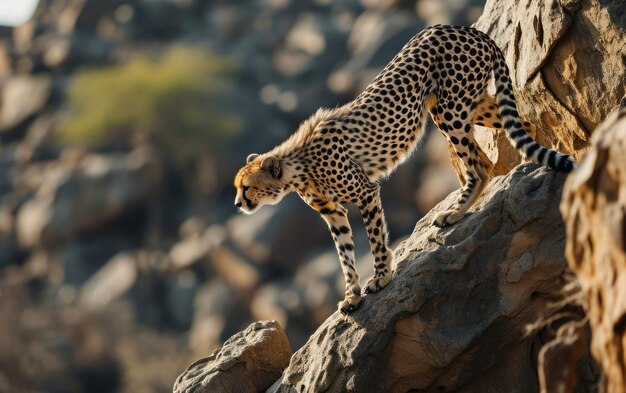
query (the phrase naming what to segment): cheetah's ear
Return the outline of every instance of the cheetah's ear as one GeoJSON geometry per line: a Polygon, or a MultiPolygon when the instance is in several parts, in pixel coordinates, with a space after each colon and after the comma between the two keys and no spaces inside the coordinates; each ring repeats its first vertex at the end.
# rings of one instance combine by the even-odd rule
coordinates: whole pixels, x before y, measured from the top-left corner
{"type": "Polygon", "coordinates": [[[270,155],[264,159],[261,165],[263,169],[267,170],[274,178],[279,179],[281,176],[281,169],[279,159],[275,156],[270,155]]]}
{"type": "Polygon", "coordinates": [[[254,153],[249,155],[248,154],[246,161],[246,163],[249,163],[256,159],[259,155],[259,154],[254,153]]]}

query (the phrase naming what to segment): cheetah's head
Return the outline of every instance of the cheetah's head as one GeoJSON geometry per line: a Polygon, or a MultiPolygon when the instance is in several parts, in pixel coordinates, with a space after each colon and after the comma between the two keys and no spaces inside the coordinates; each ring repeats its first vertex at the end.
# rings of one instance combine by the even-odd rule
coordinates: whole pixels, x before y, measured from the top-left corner
{"type": "Polygon", "coordinates": [[[235,205],[243,212],[247,214],[252,214],[260,207],[264,205],[274,205],[281,201],[286,193],[284,182],[282,180],[282,170],[279,159],[275,156],[271,155],[264,155],[252,154],[247,157],[247,162],[245,166],[240,169],[235,178],[234,182],[237,192],[235,201],[235,205]]]}

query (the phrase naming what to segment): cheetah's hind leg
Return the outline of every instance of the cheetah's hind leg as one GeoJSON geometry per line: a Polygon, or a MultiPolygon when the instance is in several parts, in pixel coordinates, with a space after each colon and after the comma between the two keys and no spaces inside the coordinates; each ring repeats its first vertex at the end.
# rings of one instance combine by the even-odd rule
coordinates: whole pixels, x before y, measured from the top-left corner
{"type": "Polygon", "coordinates": [[[449,210],[438,213],[433,220],[433,225],[440,227],[445,227],[450,226],[461,220],[469,209],[480,195],[486,184],[488,176],[486,167],[480,158],[472,136],[472,131],[466,133],[462,132],[466,124],[459,125],[451,122],[447,127],[449,140],[457,154],[461,158],[465,171],[464,176],[465,180],[465,184],[461,189],[461,195],[449,210]]]}
{"type": "MultiPolygon", "coordinates": [[[[491,95],[486,94],[478,105],[474,113],[473,120],[473,124],[476,125],[496,129],[500,129],[504,130],[503,123],[499,114],[497,103],[491,95]]],[[[537,127],[529,121],[521,120],[522,126],[528,135],[535,139],[537,135],[537,127]]],[[[532,159],[525,158],[522,162],[532,162],[532,159]]]]}

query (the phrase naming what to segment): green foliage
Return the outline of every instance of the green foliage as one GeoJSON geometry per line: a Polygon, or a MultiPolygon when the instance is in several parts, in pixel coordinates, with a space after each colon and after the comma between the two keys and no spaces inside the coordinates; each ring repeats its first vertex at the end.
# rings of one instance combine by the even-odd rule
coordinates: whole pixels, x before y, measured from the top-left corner
{"type": "Polygon", "coordinates": [[[68,90],[69,112],[59,129],[59,135],[65,142],[95,145],[129,140],[137,133],[149,134],[180,164],[184,165],[193,161],[203,152],[208,150],[219,151],[238,133],[239,125],[234,116],[220,112],[215,103],[224,87],[223,80],[227,80],[226,63],[208,52],[195,48],[177,46],[158,56],[139,55],[123,64],[107,68],[87,70],[77,75],[68,90]]]}

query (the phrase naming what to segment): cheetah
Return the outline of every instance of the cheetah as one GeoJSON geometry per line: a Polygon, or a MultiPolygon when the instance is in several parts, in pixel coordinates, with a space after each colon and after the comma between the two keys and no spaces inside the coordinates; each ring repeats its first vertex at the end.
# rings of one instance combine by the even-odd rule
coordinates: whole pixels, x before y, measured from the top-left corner
{"type": "Polygon", "coordinates": [[[473,125],[505,129],[511,144],[521,152],[525,158],[559,171],[568,172],[576,166],[572,157],[541,146],[528,135],[531,124],[520,120],[504,55],[488,35],[471,27],[437,25],[425,29],[410,40],[364,91],[351,102],[333,109],[320,109],[301,125],[288,139],[265,154],[251,154],[233,181],[237,191],[235,205],[246,214],[254,213],[260,206],[277,204],[288,193],[295,192],[326,221],[335,244],[345,281],[345,297],[337,306],[342,313],[351,313],[360,306],[362,295],[355,263],[353,238],[345,204],[357,205],[363,218],[374,259],[375,274],[366,283],[363,294],[375,293],[391,282],[393,254],[388,245],[387,228],[380,196],[380,182],[409,157],[424,132],[425,114],[429,112],[436,126],[447,139],[464,166],[464,184],[458,199],[449,210],[439,213],[432,224],[444,228],[461,220],[483,190],[488,179],[489,169],[481,160],[473,137],[473,125]],[[495,81],[496,93],[494,98],[485,91],[492,73],[495,81]]]}

